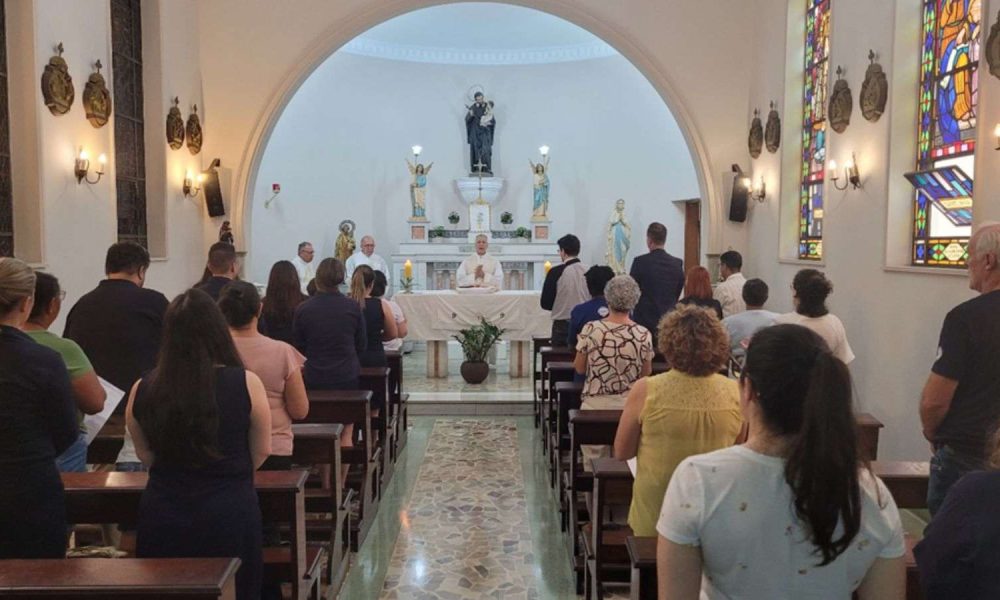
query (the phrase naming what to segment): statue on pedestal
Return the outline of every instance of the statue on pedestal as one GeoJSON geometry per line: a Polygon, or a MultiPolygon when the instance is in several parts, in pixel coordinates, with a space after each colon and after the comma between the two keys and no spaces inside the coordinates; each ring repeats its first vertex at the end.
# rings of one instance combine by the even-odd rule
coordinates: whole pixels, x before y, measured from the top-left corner
{"type": "Polygon", "coordinates": [[[407,160],[407,164],[412,177],[410,185],[412,212],[412,220],[426,220],[426,204],[425,197],[427,181],[427,176],[433,165],[433,161],[425,168],[423,164],[414,164],[407,160]]]}
{"type": "Polygon", "coordinates": [[[627,273],[626,264],[627,257],[630,247],[631,227],[624,214],[625,203],[624,199],[618,199],[608,224],[606,261],[613,270],[618,275],[627,273]]]}
{"type": "Polygon", "coordinates": [[[336,239],[334,257],[342,262],[346,264],[347,259],[353,254],[356,248],[356,244],[353,236],[355,228],[355,223],[350,220],[345,220],[340,223],[339,227],[340,233],[336,239]]]}
{"type": "Polygon", "coordinates": [[[487,177],[492,177],[492,147],[494,138],[495,120],[493,113],[494,102],[486,100],[482,91],[477,91],[474,96],[474,103],[467,106],[467,112],[465,119],[467,134],[467,141],[470,146],[470,178],[480,174],[487,177]]]}
{"type": "Polygon", "coordinates": [[[529,159],[533,174],[533,209],[532,216],[533,220],[547,220],[547,214],[549,198],[549,192],[550,184],[548,174],[549,157],[546,155],[541,163],[535,164],[529,159]]]}

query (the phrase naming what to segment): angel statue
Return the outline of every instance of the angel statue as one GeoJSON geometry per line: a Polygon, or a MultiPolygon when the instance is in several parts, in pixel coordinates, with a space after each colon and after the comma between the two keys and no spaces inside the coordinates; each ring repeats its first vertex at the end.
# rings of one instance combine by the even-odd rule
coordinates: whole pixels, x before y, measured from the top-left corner
{"type": "Polygon", "coordinates": [[[354,222],[350,220],[345,220],[340,223],[339,227],[340,233],[337,238],[335,244],[335,252],[334,257],[344,263],[346,263],[347,259],[353,254],[356,248],[356,244],[353,236],[355,228],[354,222]]]}
{"type": "Polygon", "coordinates": [[[532,218],[538,220],[547,218],[547,213],[549,201],[549,193],[550,183],[548,175],[549,156],[545,155],[542,162],[536,164],[529,160],[533,174],[533,207],[532,218]]]}
{"type": "Polygon", "coordinates": [[[426,206],[425,197],[427,181],[427,177],[433,165],[433,161],[425,167],[423,164],[413,164],[407,159],[408,168],[412,176],[410,185],[412,212],[412,218],[416,220],[426,220],[426,206]]]}
{"type": "Polygon", "coordinates": [[[616,275],[626,274],[626,260],[630,248],[631,226],[624,215],[625,202],[622,198],[615,202],[615,208],[609,220],[607,238],[606,262],[614,271],[616,275]]]}

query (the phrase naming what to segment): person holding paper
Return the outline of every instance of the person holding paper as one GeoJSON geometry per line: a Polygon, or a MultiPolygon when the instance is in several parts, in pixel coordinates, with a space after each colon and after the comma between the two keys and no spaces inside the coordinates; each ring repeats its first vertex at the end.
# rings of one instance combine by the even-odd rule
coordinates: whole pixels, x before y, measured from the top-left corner
{"type": "Polygon", "coordinates": [[[87,356],[76,342],[61,337],[47,330],[60,314],[64,294],[56,277],[45,272],[36,272],[34,303],[27,322],[23,325],[22,330],[36,342],[58,352],[64,363],[69,375],[78,415],[79,434],[76,441],[56,459],[56,465],[61,472],[85,472],[87,453],[86,429],[83,423],[83,414],[97,414],[103,409],[106,394],[87,356]]]}

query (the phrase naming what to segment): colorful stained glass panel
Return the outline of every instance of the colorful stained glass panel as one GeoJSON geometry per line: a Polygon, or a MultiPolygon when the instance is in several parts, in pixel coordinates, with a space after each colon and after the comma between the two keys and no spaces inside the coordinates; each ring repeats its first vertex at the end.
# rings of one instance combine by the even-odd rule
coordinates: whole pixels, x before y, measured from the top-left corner
{"type": "Polygon", "coordinates": [[[823,183],[824,179],[826,150],[826,112],[829,64],[830,0],[806,0],[807,9],[805,34],[801,168],[801,187],[799,209],[799,259],[820,260],[822,255],[823,183]]]}

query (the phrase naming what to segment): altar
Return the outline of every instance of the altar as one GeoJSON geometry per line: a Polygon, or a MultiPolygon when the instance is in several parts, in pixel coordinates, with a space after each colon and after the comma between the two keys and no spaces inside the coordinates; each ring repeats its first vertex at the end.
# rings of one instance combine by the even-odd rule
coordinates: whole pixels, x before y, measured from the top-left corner
{"type": "Polygon", "coordinates": [[[447,342],[462,329],[478,324],[482,316],[505,331],[501,339],[511,341],[510,377],[527,377],[532,368],[531,337],[548,335],[551,329],[550,313],[540,308],[539,292],[523,291],[504,291],[487,294],[467,294],[448,290],[396,294],[393,299],[399,304],[407,318],[408,328],[407,340],[427,341],[427,377],[446,377],[448,367],[447,342]]]}

